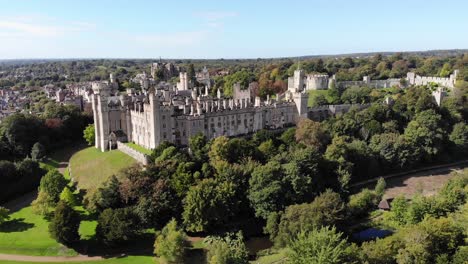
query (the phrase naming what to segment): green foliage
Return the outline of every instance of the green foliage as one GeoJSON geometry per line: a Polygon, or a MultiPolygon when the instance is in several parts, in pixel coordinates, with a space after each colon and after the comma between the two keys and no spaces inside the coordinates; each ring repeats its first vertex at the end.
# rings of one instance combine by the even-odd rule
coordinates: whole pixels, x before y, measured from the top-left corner
{"type": "Polygon", "coordinates": [[[78,229],[80,224],[79,214],[72,209],[65,201],[60,201],[57,205],[51,221],[49,225],[49,230],[51,237],[55,239],[59,242],[68,245],[78,241],[80,237],[78,233],[78,229]]]}
{"type": "Polygon", "coordinates": [[[234,84],[239,83],[240,83],[242,89],[244,89],[248,87],[249,83],[253,81],[255,79],[255,75],[251,72],[246,70],[242,70],[234,73],[230,75],[225,76],[224,79],[224,83],[223,92],[225,96],[232,96],[234,84]]]}
{"type": "Polygon", "coordinates": [[[369,103],[370,101],[370,95],[371,89],[367,87],[351,87],[347,89],[346,89],[341,96],[341,100],[345,103],[352,104],[362,104],[369,103]]]}
{"type": "Polygon", "coordinates": [[[78,203],[77,199],[73,193],[70,189],[69,187],[65,187],[61,193],[60,196],[60,200],[64,201],[65,202],[70,206],[74,206],[78,205],[78,203]]]}
{"type": "Polygon", "coordinates": [[[196,161],[201,162],[206,162],[208,157],[208,148],[207,141],[208,143],[206,136],[201,133],[199,133],[189,139],[189,147],[192,154],[192,155],[196,161]]]}
{"type": "Polygon", "coordinates": [[[457,149],[458,150],[462,152],[468,152],[468,125],[462,122],[458,123],[453,126],[453,129],[449,136],[450,141],[454,143],[457,149]]]}
{"type": "Polygon", "coordinates": [[[54,202],[57,202],[63,189],[67,184],[68,183],[66,179],[56,170],[51,170],[43,177],[42,178],[40,184],[40,191],[45,192],[49,195],[54,202]]]}
{"type": "Polygon", "coordinates": [[[0,225],[9,219],[9,210],[7,208],[1,207],[0,208],[0,225]]]}
{"type": "Polygon", "coordinates": [[[376,207],[379,202],[381,197],[374,191],[368,190],[370,189],[365,188],[358,193],[354,194],[349,197],[348,208],[350,215],[354,217],[360,217],[364,216],[369,213],[372,209],[376,207]]]}
{"type": "Polygon", "coordinates": [[[45,153],[45,148],[41,143],[37,142],[33,145],[31,152],[31,158],[34,160],[41,160],[45,157],[46,151],[45,153]]]}
{"type": "Polygon", "coordinates": [[[214,229],[217,225],[226,224],[230,217],[234,215],[238,209],[237,203],[235,196],[234,184],[230,182],[224,181],[220,182],[213,179],[204,179],[195,186],[192,186],[189,190],[183,202],[184,204],[184,210],[182,215],[186,229],[186,230],[194,232],[200,232],[214,229]]]}
{"type": "Polygon", "coordinates": [[[289,247],[290,249],[288,256],[290,263],[297,264],[336,264],[341,263],[346,256],[346,242],[342,237],[342,233],[337,233],[335,228],[324,227],[320,228],[315,228],[308,232],[303,231],[299,233],[295,239],[291,242],[289,247]]]}
{"type": "Polygon", "coordinates": [[[32,203],[32,209],[33,213],[44,216],[48,216],[52,210],[52,208],[55,204],[55,203],[54,199],[50,196],[50,194],[44,191],[39,191],[38,196],[32,203]]]}
{"type": "Polygon", "coordinates": [[[310,147],[314,147],[322,151],[327,144],[328,144],[329,140],[329,136],[326,132],[324,128],[322,127],[321,123],[310,120],[311,119],[302,118],[297,125],[295,137],[297,142],[299,142],[305,145],[310,147]]]}
{"type": "Polygon", "coordinates": [[[425,158],[430,160],[434,156],[438,154],[442,151],[442,145],[444,137],[444,133],[441,124],[441,116],[437,114],[432,110],[427,110],[416,114],[415,118],[410,122],[409,122],[404,134],[406,139],[407,139],[416,146],[420,147],[423,153],[425,158]]]}
{"type": "Polygon", "coordinates": [[[279,211],[284,208],[284,198],[283,196],[284,192],[281,180],[282,180],[282,176],[281,167],[279,163],[275,161],[271,161],[266,164],[255,168],[249,181],[250,187],[248,196],[252,207],[255,211],[255,216],[266,219],[271,212],[279,211]]]}
{"type": "Polygon", "coordinates": [[[83,133],[83,137],[90,147],[91,146],[95,144],[95,128],[94,124],[90,124],[84,129],[83,133]]]}
{"type": "Polygon", "coordinates": [[[119,191],[119,187],[120,185],[119,181],[115,175],[112,175],[107,181],[103,183],[101,187],[98,188],[87,205],[87,209],[93,212],[100,212],[107,208],[111,208],[115,209],[121,205],[121,199],[119,191]]]}
{"type": "Polygon", "coordinates": [[[108,245],[115,245],[129,240],[133,238],[137,235],[140,230],[138,224],[138,220],[130,209],[126,208],[112,209],[109,208],[104,210],[98,217],[98,224],[96,228],[96,235],[98,239],[108,245]]]}
{"type": "MultiPolygon", "coordinates": [[[[301,204],[288,206],[285,211],[281,216],[274,239],[276,245],[283,246],[290,242],[290,238],[295,236],[302,231],[310,231],[315,228],[318,228],[322,226],[329,226],[338,225],[344,219],[345,213],[345,206],[339,195],[329,190],[316,197],[312,203],[308,204],[301,204]]],[[[270,227],[271,229],[273,219],[269,218],[270,227]]],[[[274,217],[273,213],[270,217],[274,217]]],[[[270,235],[274,235],[272,232],[270,235]]]]}
{"type": "Polygon", "coordinates": [[[205,238],[204,242],[207,246],[208,251],[207,258],[207,262],[210,264],[245,264],[249,263],[248,258],[248,252],[243,240],[243,236],[241,232],[235,234],[228,234],[224,237],[209,237],[205,238]]]}
{"type": "Polygon", "coordinates": [[[184,259],[186,243],[187,243],[185,233],[181,230],[177,228],[177,223],[175,219],[172,219],[162,230],[156,233],[156,238],[154,246],[154,253],[163,260],[164,263],[182,263],[184,259]]]}

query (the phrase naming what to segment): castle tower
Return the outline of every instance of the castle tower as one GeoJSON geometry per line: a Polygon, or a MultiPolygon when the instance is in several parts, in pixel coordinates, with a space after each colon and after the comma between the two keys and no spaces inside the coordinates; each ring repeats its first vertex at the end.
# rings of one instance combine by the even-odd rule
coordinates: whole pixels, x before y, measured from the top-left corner
{"type": "Polygon", "coordinates": [[[288,90],[291,92],[300,92],[304,90],[305,89],[304,78],[304,71],[300,69],[298,69],[294,71],[294,73],[293,77],[289,77],[288,80],[288,90]]]}
{"type": "Polygon", "coordinates": [[[293,99],[296,105],[297,110],[299,118],[300,117],[307,117],[308,107],[307,109],[308,99],[308,93],[302,92],[295,92],[297,93],[293,93],[293,99]]]}
{"type": "Polygon", "coordinates": [[[149,93],[150,114],[149,112],[150,118],[150,124],[149,128],[150,136],[149,148],[153,149],[157,147],[161,142],[161,113],[160,102],[158,96],[153,93],[149,93]]]}
{"type": "Polygon", "coordinates": [[[108,98],[110,95],[110,88],[107,84],[102,82],[92,83],[92,88],[94,93],[92,96],[92,103],[94,119],[95,127],[95,147],[103,151],[107,151],[109,144],[109,136],[110,132],[109,125],[109,119],[108,98]]]}

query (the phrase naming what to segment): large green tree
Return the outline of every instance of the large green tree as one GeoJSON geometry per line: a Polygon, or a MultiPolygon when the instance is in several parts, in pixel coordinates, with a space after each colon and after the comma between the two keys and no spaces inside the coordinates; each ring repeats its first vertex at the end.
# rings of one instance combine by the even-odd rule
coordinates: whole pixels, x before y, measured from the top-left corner
{"type": "Polygon", "coordinates": [[[78,233],[78,229],[80,224],[80,219],[79,214],[75,211],[64,201],[60,201],[57,205],[51,221],[49,225],[49,231],[52,237],[61,243],[68,245],[73,243],[79,241],[80,237],[78,233]]]}

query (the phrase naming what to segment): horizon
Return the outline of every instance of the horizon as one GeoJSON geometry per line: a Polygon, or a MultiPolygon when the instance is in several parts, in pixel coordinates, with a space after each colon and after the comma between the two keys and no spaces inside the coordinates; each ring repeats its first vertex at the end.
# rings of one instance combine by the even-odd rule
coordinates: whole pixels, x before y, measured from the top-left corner
{"type": "Polygon", "coordinates": [[[0,40],[3,48],[0,52],[0,60],[71,59],[152,59],[156,58],[209,60],[218,59],[270,59],[372,53],[415,52],[439,50],[463,50],[468,48],[468,36],[461,34],[459,29],[468,27],[468,19],[463,13],[468,7],[468,3],[456,0],[447,1],[442,5],[436,1],[386,1],[377,3],[368,0],[346,1],[341,0],[329,1],[292,1],[282,5],[266,1],[256,1],[218,2],[213,0],[200,2],[183,1],[178,3],[158,2],[140,0],[131,2],[121,1],[102,1],[95,3],[89,0],[72,3],[55,0],[14,2],[0,0],[0,40]]]}
{"type": "Polygon", "coordinates": [[[183,58],[146,57],[137,58],[127,57],[75,57],[53,58],[55,57],[45,58],[40,57],[34,58],[20,58],[4,59],[0,58],[0,62],[3,61],[14,61],[53,60],[61,61],[76,60],[160,60],[158,59],[165,60],[208,60],[257,60],[259,59],[264,60],[270,60],[293,59],[302,58],[306,59],[311,58],[336,57],[352,57],[358,55],[369,56],[379,54],[383,55],[383,56],[396,54],[400,53],[405,54],[430,53],[444,52],[448,51],[449,52],[455,51],[460,52],[468,52],[468,49],[461,48],[459,49],[446,49],[424,50],[402,51],[386,51],[364,52],[333,54],[302,55],[297,56],[281,57],[257,57],[235,58],[237,57],[229,58],[193,58],[189,57],[183,58]]]}

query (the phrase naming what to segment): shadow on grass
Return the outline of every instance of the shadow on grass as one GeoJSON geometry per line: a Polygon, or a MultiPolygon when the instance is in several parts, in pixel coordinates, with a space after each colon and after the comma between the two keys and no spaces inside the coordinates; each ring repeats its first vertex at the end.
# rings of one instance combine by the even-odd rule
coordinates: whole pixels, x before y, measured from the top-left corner
{"type": "Polygon", "coordinates": [[[26,219],[22,218],[18,218],[3,223],[3,224],[0,225],[0,232],[6,233],[21,232],[22,232],[34,227],[35,225],[32,223],[28,223],[23,221],[26,219]]]}
{"type": "Polygon", "coordinates": [[[80,254],[90,256],[101,256],[105,258],[112,258],[130,256],[153,256],[154,234],[147,233],[141,234],[130,241],[127,241],[117,245],[109,246],[104,244],[97,239],[95,235],[87,239],[82,239],[79,243],[72,246],[73,249],[80,254]]]}

